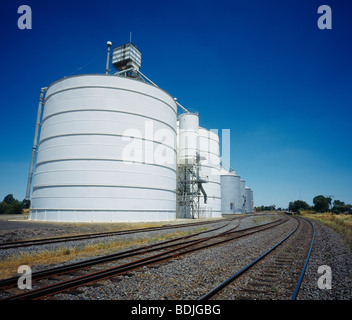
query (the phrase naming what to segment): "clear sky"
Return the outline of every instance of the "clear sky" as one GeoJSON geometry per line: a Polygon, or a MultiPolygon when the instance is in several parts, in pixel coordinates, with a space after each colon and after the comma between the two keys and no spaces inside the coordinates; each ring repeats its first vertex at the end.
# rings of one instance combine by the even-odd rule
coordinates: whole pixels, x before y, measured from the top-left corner
{"type": "Polygon", "coordinates": [[[186,107],[199,112],[201,126],[211,129],[231,129],[231,165],[254,191],[255,205],[274,205],[287,208],[289,201],[301,199],[311,204],[315,195],[334,195],[336,199],[352,204],[352,1],[348,0],[200,0],[164,0],[114,1],[102,0],[0,0],[1,49],[0,54],[1,79],[0,172],[0,202],[9,192],[21,201],[25,194],[40,89],[65,76],[84,73],[105,73],[106,41],[112,41],[114,47],[128,42],[132,31],[132,41],[142,52],[142,72],[186,107]],[[24,3],[32,8],[32,30],[19,30],[17,23],[20,16],[16,11],[24,3]],[[319,30],[317,23],[320,16],[317,12],[319,5],[329,5],[332,10],[332,29],[319,30]]]}

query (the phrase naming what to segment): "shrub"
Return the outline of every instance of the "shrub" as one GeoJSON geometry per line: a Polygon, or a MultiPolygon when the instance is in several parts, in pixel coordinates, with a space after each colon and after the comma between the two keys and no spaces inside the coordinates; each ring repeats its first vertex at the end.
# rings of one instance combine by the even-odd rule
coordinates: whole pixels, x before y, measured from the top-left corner
{"type": "Polygon", "coordinates": [[[2,202],[0,202],[0,214],[22,214],[23,204],[23,203],[15,199],[14,199],[12,194],[10,194],[6,196],[2,202]]]}

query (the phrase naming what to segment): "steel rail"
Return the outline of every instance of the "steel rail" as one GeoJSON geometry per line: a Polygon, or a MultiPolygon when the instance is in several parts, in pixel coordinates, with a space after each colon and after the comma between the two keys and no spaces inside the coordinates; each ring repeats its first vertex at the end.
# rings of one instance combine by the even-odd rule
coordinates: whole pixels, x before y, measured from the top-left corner
{"type": "Polygon", "coordinates": [[[259,226],[237,231],[244,233],[241,235],[234,234],[233,229],[237,228],[239,225],[232,229],[219,234],[195,241],[195,242],[184,244],[180,247],[148,257],[143,258],[136,261],[129,262],[115,267],[78,277],[74,279],[63,281],[57,284],[53,284],[43,288],[35,289],[31,291],[3,299],[4,300],[32,299],[36,299],[78,287],[82,285],[107,278],[117,274],[120,274],[140,267],[174,258],[188,253],[193,252],[231,241],[235,239],[249,235],[275,227],[287,221],[283,221],[283,219],[279,219],[272,222],[259,226]],[[227,236],[227,239],[222,240],[212,243],[199,246],[194,248],[194,246],[203,242],[220,237],[225,237],[227,236]],[[252,230],[255,228],[260,230],[252,230]]]}
{"type": "MultiPolygon", "coordinates": [[[[168,240],[163,241],[153,244],[131,249],[116,253],[99,257],[94,258],[64,266],[51,268],[36,272],[32,273],[32,278],[37,280],[49,276],[61,274],[65,272],[81,269],[90,266],[101,263],[109,262],[115,260],[121,259],[133,256],[139,254],[165,249],[175,245],[170,243],[178,241],[183,240],[206,233],[215,231],[225,227],[229,225],[232,220],[222,226],[192,234],[168,240]]],[[[0,288],[6,286],[13,284],[16,284],[20,276],[16,276],[9,278],[0,280],[0,288]]],[[[192,240],[188,242],[194,242],[198,240],[192,240]]]]}
{"type": "Polygon", "coordinates": [[[115,236],[129,234],[162,230],[195,226],[209,224],[214,224],[233,219],[232,217],[228,219],[224,219],[217,221],[196,222],[192,223],[179,224],[154,227],[124,230],[108,232],[78,235],[63,237],[45,238],[41,239],[29,240],[25,240],[13,242],[3,243],[0,244],[0,249],[11,249],[21,247],[25,247],[34,245],[38,245],[54,243],[72,241],[82,240],[95,238],[102,237],[115,236]]]}
{"type": "Polygon", "coordinates": [[[309,222],[312,227],[313,233],[309,251],[306,258],[305,263],[301,272],[299,279],[297,283],[293,294],[291,298],[291,300],[296,300],[301,284],[302,281],[304,276],[307,265],[309,261],[313,245],[315,236],[315,228],[312,222],[307,219],[303,218],[301,218],[309,222]]]}
{"type": "Polygon", "coordinates": [[[209,299],[219,292],[250,269],[266,256],[271,252],[274,250],[285,241],[293,234],[297,231],[299,226],[300,226],[300,222],[299,219],[295,218],[298,222],[298,225],[286,236],[267,251],[263,254],[254,260],[242,269],[224,281],[216,287],[200,298],[197,300],[207,300],[209,299]]]}

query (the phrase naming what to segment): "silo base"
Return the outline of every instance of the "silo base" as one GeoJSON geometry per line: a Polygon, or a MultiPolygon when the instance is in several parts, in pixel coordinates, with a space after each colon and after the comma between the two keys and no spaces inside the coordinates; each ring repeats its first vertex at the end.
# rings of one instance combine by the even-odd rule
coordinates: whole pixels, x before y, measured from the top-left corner
{"type": "Polygon", "coordinates": [[[176,214],[174,211],[158,212],[152,211],[148,212],[144,211],[138,212],[135,211],[131,212],[103,211],[90,211],[84,210],[66,211],[62,210],[58,211],[44,210],[39,210],[31,209],[30,214],[28,219],[35,221],[42,221],[65,222],[142,222],[165,221],[176,220],[176,214]]]}

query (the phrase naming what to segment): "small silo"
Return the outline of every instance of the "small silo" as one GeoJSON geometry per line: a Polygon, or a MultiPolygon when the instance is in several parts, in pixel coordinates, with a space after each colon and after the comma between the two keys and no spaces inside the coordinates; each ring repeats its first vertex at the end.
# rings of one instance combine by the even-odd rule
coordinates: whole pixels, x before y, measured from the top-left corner
{"type": "Polygon", "coordinates": [[[234,171],[229,172],[223,169],[221,171],[221,205],[223,214],[242,214],[242,202],[240,182],[240,176],[236,175],[234,171]]]}
{"type": "Polygon", "coordinates": [[[222,214],[235,214],[236,201],[235,200],[235,195],[234,191],[236,187],[236,182],[237,178],[238,178],[234,172],[229,172],[224,169],[221,169],[220,173],[221,185],[221,202],[222,214]]]}
{"type": "Polygon", "coordinates": [[[251,213],[253,212],[252,207],[251,193],[251,189],[247,186],[245,186],[246,199],[245,208],[246,213],[251,213]]]}
{"type": "Polygon", "coordinates": [[[216,218],[222,216],[221,211],[221,194],[220,171],[220,159],[219,136],[215,132],[199,127],[198,134],[199,132],[199,151],[201,159],[200,174],[207,182],[203,185],[205,192],[207,195],[207,203],[204,202],[204,198],[201,194],[200,198],[201,216],[216,218]]]}
{"type": "MultiPolygon", "coordinates": [[[[137,78],[107,74],[87,74],[63,78],[51,84],[46,92],[33,187],[30,219],[47,221],[88,222],[127,222],[172,220],[176,218],[176,131],[177,107],[173,97],[158,87],[141,81],[137,78]]],[[[140,60],[136,59],[137,65],[127,70],[136,76],[140,60]]],[[[128,51],[139,52],[133,45],[129,44],[128,51]]]]}

